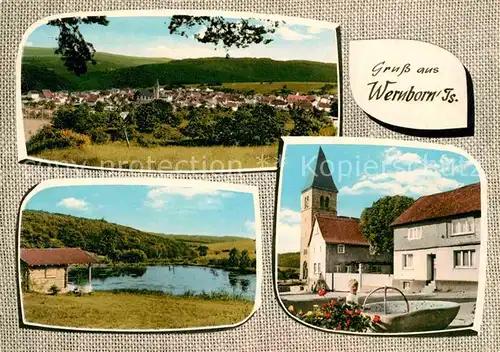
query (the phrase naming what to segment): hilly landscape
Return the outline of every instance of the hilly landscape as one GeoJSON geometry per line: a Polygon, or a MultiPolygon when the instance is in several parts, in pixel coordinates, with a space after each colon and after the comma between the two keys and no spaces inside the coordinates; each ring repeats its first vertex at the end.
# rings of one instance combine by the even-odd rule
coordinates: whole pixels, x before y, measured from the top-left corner
{"type": "Polygon", "coordinates": [[[22,60],[22,92],[33,90],[49,89],[54,91],[61,90],[81,91],[94,89],[101,90],[112,88],[143,88],[152,86],[158,78],[160,85],[193,84],[211,84],[249,82],[337,82],[336,64],[308,61],[278,61],[266,58],[209,58],[174,60],[166,58],[152,58],[132,57],[103,53],[96,53],[95,58],[98,64],[89,66],[89,72],[79,77],[67,71],[59,57],[53,53],[53,49],[47,48],[26,48],[22,60]]]}
{"type": "Polygon", "coordinates": [[[112,258],[118,257],[126,251],[137,250],[143,251],[148,259],[193,259],[197,257],[197,246],[204,245],[208,247],[205,263],[212,258],[216,259],[223,254],[227,256],[230,249],[234,247],[241,251],[247,249],[251,257],[255,257],[255,241],[247,238],[232,236],[198,236],[161,234],[141,231],[133,228],[109,222],[103,219],[97,220],[35,210],[26,210],[22,212],[21,231],[21,248],[40,248],[79,247],[87,251],[112,258]]]}

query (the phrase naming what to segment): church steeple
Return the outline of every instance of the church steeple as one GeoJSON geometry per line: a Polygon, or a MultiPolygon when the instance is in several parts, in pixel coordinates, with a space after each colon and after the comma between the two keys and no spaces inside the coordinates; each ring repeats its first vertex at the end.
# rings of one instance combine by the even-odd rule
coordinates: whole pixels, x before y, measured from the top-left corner
{"type": "Polygon", "coordinates": [[[320,146],[319,149],[314,173],[310,174],[309,178],[303,190],[304,191],[310,188],[314,188],[332,192],[338,193],[338,190],[335,184],[327,161],[324,152],[320,146]]]}
{"type": "Polygon", "coordinates": [[[154,99],[159,99],[160,97],[159,95],[160,91],[160,87],[158,79],[157,78],[156,84],[154,88],[154,99]]]}

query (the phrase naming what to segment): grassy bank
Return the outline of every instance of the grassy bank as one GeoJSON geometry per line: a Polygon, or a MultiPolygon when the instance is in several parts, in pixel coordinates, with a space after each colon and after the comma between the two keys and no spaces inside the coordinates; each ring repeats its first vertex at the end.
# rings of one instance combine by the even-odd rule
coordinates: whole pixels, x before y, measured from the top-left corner
{"type": "MultiPolygon", "coordinates": [[[[219,87],[228,88],[240,91],[249,91],[253,90],[255,93],[260,94],[269,95],[281,90],[285,85],[287,90],[295,91],[304,93],[304,94],[310,91],[319,91],[326,83],[335,86],[327,92],[330,94],[337,94],[337,84],[333,82],[328,83],[324,82],[237,82],[235,83],[224,83],[219,87]]],[[[195,87],[200,86],[197,84],[186,85],[188,86],[195,87]]]]}
{"type": "Polygon", "coordinates": [[[25,317],[28,322],[49,325],[86,328],[117,329],[163,329],[216,326],[234,324],[240,322],[249,316],[253,308],[253,302],[240,299],[207,299],[203,297],[191,296],[184,297],[161,294],[143,294],[136,292],[131,293],[123,292],[116,293],[110,292],[96,292],[90,296],[79,297],[71,295],[61,295],[53,296],[31,293],[23,293],[23,302],[25,317]]]}
{"type": "Polygon", "coordinates": [[[82,149],[75,148],[55,149],[46,150],[32,156],[44,159],[80,165],[113,168],[160,170],[164,171],[175,170],[212,170],[271,167],[276,166],[277,145],[249,147],[226,147],[222,146],[202,147],[195,147],[173,146],[147,148],[136,146],[127,147],[126,143],[117,142],[100,145],[91,145],[82,149]],[[259,161],[264,159],[264,163],[259,161]]]}

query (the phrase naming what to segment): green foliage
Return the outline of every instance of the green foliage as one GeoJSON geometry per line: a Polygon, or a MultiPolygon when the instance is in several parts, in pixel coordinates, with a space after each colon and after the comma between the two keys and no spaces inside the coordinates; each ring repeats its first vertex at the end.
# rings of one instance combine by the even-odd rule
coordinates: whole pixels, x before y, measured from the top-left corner
{"type": "Polygon", "coordinates": [[[284,280],[299,279],[299,273],[295,272],[297,271],[293,269],[280,270],[278,267],[278,280],[284,280]]]}
{"type": "Polygon", "coordinates": [[[85,135],[76,133],[70,130],[63,130],[57,129],[49,125],[46,125],[30,138],[26,144],[28,154],[36,154],[46,149],[67,148],[69,147],[74,148],[83,148],[91,144],[91,139],[85,135]]]}
{"type": "Polygon", "coordinates": [[[248,252],[246,249],[242,251],[239,258],[239,262],[238,264],[239,268],[243,270],[244,269],[251,266],[251,261],[248,254],[248,252]]]}
{"type": "Polygon", "coordinates": [[[206,256],[207,254],[207,252],[209,248],[206,246],[199,246],[198,245],[197,250],[200,256],[206,256]]]}
{"type": "Polygon", "coordinates": [[[142,250],[138,249],[129,249],[131,250],[127,250],[123,251],[120,257],[120,260],[129,263],[137,263],[144,262],[147,258],[146,254],[142,250]]]}
{"type": "Polygon", "coordinates": [[[167,124],[161,124],[157,126],[156,126],[154,130],[153,131],[153,137],[159,140],[166,141],[179,141],[185,138],[185,137],[179,130],[179,129],[167,124]]]}
{"type": "Polygon", "coordinates": [[[207,58],[174,60],[166,63],[152,64],[145,61],[144,65],[127,67],[119,66],[111,70],[91,71],[80,77],[69,75],[62,69],[57,69],[52,61],[35,61],[31,59],[26,62],[23,56],[22,75],[22,92],[33,90],[49,89],[54,91],[63,90],[82,91],[96,89],[105,90],[111,87],[120,88],[141,88],[153,86],[157,78],[162,85],[177,86],[184,84],[196,84],[205,83],[211,85],[217,82],[254,82],[269,81],[268,77],[272,77],[274,82],[337,82],[336,64],[307,61],[277,61],[265,58],[233,58],[229,60],[221,58],[207,58]]]}
{"type": "Polygon", "coordinates": [[[76,17],[70,17],[57,19],[49,21],[47,25],[56,27],[60,30],[57,39],[58,46],[54,54],[60,54],[63,61],[68,70],[72,71],[78,76],[87,72],[87,63],[95,64],[94,56],[95,50],[93,44],[86,41],[80,31],[79,26],[82,24],[97,24],[107,26],[109,22],[105,16],[91,16],[82,18],[76,17]]]}
{"type": "Polygon", "coordinates": [[[347,304],[343,299],[333,299],[333,300],[320,306],[316,305],[314,306],[312,311],[305,312],[299,311],[297,313],[292,305],[287,309],[299,319],[312,325],[327,329],[357,332],[366,332],[372,323],[371,318],[361,313],[361,311],[358,306],[347,304]]]}
{"type": "Polygon", "coordinates": [[[240,256],[239,252],[236,248],[232,248],[230,252],[229,253],[227,264],[230,267],[237,267],[239,266],[239,262],[240,256]]]}
{"type": "Polygon", "coordinates": [[[293,252],[289,253],[282,253],[278,254],[278,266],[280,267],[293,268],[300,268],[300,252],[293,252]]]}
{"type": "Polygon", "coordinates": [[[67,215],[57,214],[40,211],[25,210],[22,214],[21,229],[21,248],[50,248],[53,239],[57,239],[66,247],[79,247],[87,251],[102,255],[110,256],[111,258],[122,257],[125,252],[125,258],[144,258],[137,252],[130,253],[125,251],[136,249],[143,252],[147,258],[163,258],[167,259],[184,258],[192,258],[197,255],[187,244],[171,239],[166,236],[144,232],[128,227],[115,224],[102,220],[85,219],[67,215]]]}
{"type": "Polygon", "coordinates": [[[49,289],[49,293],[52,295],[57,295],[61,290],[62,289],[58,288],[54,283],[49,289]]]}
{"type": "Polygon", "coordinates": [[[111,141],[111,135],[106,132],[107,129],[102,127],[101,127],[90,130],[88,133],[93,143],[98,144],[105,144],[111,141]]]}
{"type": "Polygon", "coordinates": [[[108,114],[104,112],[99,112],[92,110],[88,105],[84,104],[76,107],[72,106],[62,106],[56,110],[53,116],[53,124],[54,128],[65,129],[70,129],[79,133],[89,133],[90,130],[107,127],[109,118],[108,114]]]}
{"type": "Polygon", "coordinates": [[[301,109],[290,109],[290,115],[294,123],[294,127],[290,134],[293,136],[311,136],[318,135],[322,128],[326,127],[330,124],[328,120],[318,111],[305,110],[301,109]]]}
{"type": "Polygon", "coordinates": [[[360,226],[363,236],[367,239],[375,253],[380,254],[386,253],[393,254],[394,236],[393,231],[390,225],[394,220],[413,204],[414,199],[404,196],[397,195],[395,196],[386,196],[373,203],[371,207],[367,208],[362,212],[360,220],[360,226]]]}
{"type": "Polygon", "coordinates": [[[139,131],[142,132],[151,132],[160,124],[168,124],[174,127],[178,126],[181,122],[173,112],[173,108],[171,103],[161,100],[155,100],[149,103],[141,104],[135,111],[133,117],[139,131]]]}

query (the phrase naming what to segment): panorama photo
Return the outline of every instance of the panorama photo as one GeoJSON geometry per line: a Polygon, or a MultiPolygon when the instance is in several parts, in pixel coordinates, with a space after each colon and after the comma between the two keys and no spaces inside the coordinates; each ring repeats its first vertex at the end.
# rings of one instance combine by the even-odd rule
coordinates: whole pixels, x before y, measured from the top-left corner
{"type": "Polygon", "coordinates": [[[428,145],[344,138],[336,143],[322,139],[324,143],[298,141],[294,138],[288,138],[284,148],[279,189],[276,240],[277,265],[275,285],[283,308],[294,318],[307,325],[329,331],[380,334],[414,334],[462,331],[473,333],[479,328],[484,294],[484,247],[486,243],[484,196],[485,189],[484,176],[477,163],[457,150],[438,149],[428,145]]]}
{"type": "Polygon", "coordinates": [[[149,13],[142,16],[121,15],[106,13],[47,19],[36,24],[26,33],[19,59],[18,137],[20,142],[20,161],[30,160],[90,167],[174,171],[226,170],[276,168],[279,137],[284,136],[337,136],[339,130],[338,81],[336,24],[291,18],[232,15],[228,18],[219,13],[199,15],[149,13]]]}
{"type": "Polygon", "coordinates": [[[125,184],[118,182],[96,185],[89,182],[41,185],[29,194],[23,204],[20,216],[19,261],[19,279],[23,323],[32,326],[52,327],[70,329],[135,331],[230,327],[242,323],[257,309],[259,301],[259,284],[257,274],[258,231],[253,191],[228,188],[216,188],[199,184],[125,184]]]}

